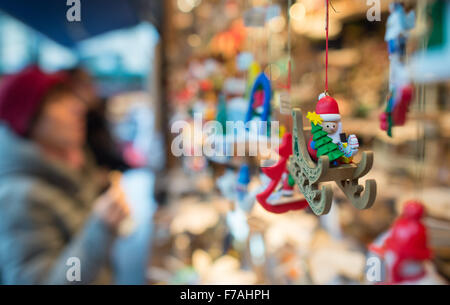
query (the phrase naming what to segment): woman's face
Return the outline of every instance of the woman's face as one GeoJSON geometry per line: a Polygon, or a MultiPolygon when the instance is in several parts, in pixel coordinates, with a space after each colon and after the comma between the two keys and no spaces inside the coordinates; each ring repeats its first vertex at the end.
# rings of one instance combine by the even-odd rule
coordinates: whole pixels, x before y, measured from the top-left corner
{"type": "Polygon", "coordinates": [[[95,87],[95,84],[91,76],[84,70],[79,70],[76,74],[72,79],[73,87],[77,96],[81,99],[86,103],[88,108],[93,108],[97,105],[98,99],[97,91],[95,87]]]}
{"type": "Polygon", "coordinates": [[[65,92],[49,96],[45,102],[38,118],[35,123],[31,132],[31,137],[36,141],[57,149],[80,148],[85,144],[86,106],[81,100],[71,93],[65,92]]]}

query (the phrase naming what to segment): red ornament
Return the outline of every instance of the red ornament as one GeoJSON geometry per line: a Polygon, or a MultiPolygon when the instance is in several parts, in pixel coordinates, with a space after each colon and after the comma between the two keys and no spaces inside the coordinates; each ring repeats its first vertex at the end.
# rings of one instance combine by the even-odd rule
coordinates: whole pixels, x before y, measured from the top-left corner
{"type": "Polygon", "coordinates": [[[379,117],[380,121],[380,127],[383,131],[387,131],[388,129],[388,114],[386,112],[382,112],[379,117]]]}
{"type": "Polygon", "coordinates": [[[203,80],[202,80],[199,82],[200,90],[206,92],[206,91],[210,91],[214,89],[214,85],[212,81],[207,79],[203,80]]]}
{"type": "Polygon", "coordinates": [[[392,126],[403,126],[406,121],[408,111],[413,98],[414,87],[411,85],[406,85],[397,89],[400,92],[391,92],[387,103],[385,111],[381,113],[379,117],[380,121],[380,128],[388,133],[389,136],[392,136],[392,126]]]}
{"type": "Polygon", "coordinates": [[[425,276],[425,269],[421,267],[420,271],[410,275],[404,272],[407,264],[413,263],[417,265],[431,258],[431,252],[427,244],[426,228],[421,221],[424,211],[423,205],[415,201],[409,201],[405,206],[402,215],[397,219],[393,225],[389,235],[382,246],[378,247],[374,245],[370,245],[369,249],[379,255],[393,261],[388,262],[389,269],[388,271],[389,279],[388,283],[396,284],[406,281],[415,281],[425,276]]]}
{"type": "Polygon", "coordinates": [[[255,109],[264,105],[265,95],[264,91],[262,90],[258,90],[260,91],[255,92],[254,97],[254,101],[253,108],[255,109]]]}
{"type": "Polygon", "coordinates": [[[293,189],[288,186],[287,177],[289,173],[287,169],[287,162],[290,156],[293,153],[292,148],[292,135],[289,133],[285,133],[283,137],[282,142],[278,150],[280,157],[279,161],[273,167],[262,168],[263,173],[269,177],[271,181],[266,189],[261,193],[256,196],[257,201],[261,204],[263,208],[272,213],[284,213],[293,210],[299,210],[308,207],[308,203],[304,198],[300,199],[293,197],[292,200],[286,203],[276,204],[270,203],[269,198],[276,189],[284,173],[287,176],[283,182],[285,192],[293,189]]]}
{"type": "Polygon", "coordinates": [[[402,87],[400,96],[396,106],[394,107],[393,112],[393,118],[395,126],[401,126],[405,125],[407,112],[409,111],[409,106],[412,100],[413,94],[413,88],[410,84],[409,86],[402,87]]]}

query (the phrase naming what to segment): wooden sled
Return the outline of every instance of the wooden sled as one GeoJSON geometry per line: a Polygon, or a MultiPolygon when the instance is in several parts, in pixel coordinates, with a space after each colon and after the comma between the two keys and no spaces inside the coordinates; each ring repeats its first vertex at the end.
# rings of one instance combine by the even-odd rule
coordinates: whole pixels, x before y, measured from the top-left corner
{"type": "Polygon", "coordinates": [[[354,206],[359,209],[369,209],[373,204],[376,197],[376,181],[372,179],[366,181],[364,187],[358,184],[358,180],[369,172],[373,164],[373,153],[370,151],[362,152],[362,158],[359,163],[343,164],[336,167],[330,167],[329,156],[321,156],[316,164],[311,158],[307,149],[307,140],[306,135],[303,129],[303,115],[300,108],[294,108],[293,113],[293,155],[291,156],[288,168],[297,185],[304,196],[313,212],[317,215],[323,215],[328,213],[331,207],[333,196],[333,191],[329,184],[322,185],[319,190],[319,183],[333,181],[335,181],[339,187],[354,206]]]}

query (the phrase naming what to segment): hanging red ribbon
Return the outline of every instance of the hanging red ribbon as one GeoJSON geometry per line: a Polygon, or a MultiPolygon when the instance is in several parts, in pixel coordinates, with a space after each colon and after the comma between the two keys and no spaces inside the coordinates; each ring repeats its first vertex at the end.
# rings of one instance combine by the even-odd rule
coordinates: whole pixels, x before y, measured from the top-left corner
{"type": "MultiPolygon", "coordinates": [[[[290,99],[291,97],[291,80],[292,82],[291,76],[292,70],[291,64],[292,66],[291,59],[292,58],[289,58],[288,63],[288,83],[287,87],[289,94],[290,99]]],[[[293,128],[292,115],[289,115],[288,124],[288,128],[289,132],[293,133],[293,128]]],[[[292,100],[289,101],[292,103],[292,100]]]]}
{"type": "Polygon", "coordinates": [[[326,63],[325,71],[326,69],[325,82],[325,92],[328,92],[328,50],[329,32],[329,0],[326,0],[326,29],[325,27],[326,33],[326,63]]]}

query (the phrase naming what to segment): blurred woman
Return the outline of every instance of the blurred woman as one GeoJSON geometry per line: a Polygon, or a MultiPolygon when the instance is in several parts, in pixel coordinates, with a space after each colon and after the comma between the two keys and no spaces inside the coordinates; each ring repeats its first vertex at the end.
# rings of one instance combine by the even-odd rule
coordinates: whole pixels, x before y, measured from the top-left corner
{"type": "Polygon", "coordinates": [[[87,145],[93,155],[97,164],[98,165],[110,170],[115,170],[124,171],[131,168],[124,160],[118,144],[111,133],[106,116],[106,99],[100,98],[93,79],[87,71],[81,65],[65,71],[69,77],[71,86],[74,92],[85,104],[87,108],[86,117],[86,139],[87,145]]]}
{"type": "Polygon", "coordinates": [[[34,66],[3,79],[0,85],[0,267],[0,282],[4,284],[44,284],[111,283],[113,274],[109,260],[113,243],[120,224],[130,213],[119,188],[110,188],[100,196],[105,187],[97,182],[95,169],[83,151],[85,144],[85,125],[86,105],[71,90],[67,83],[67,76],[63,74],[47,74],[34,66]]]}

